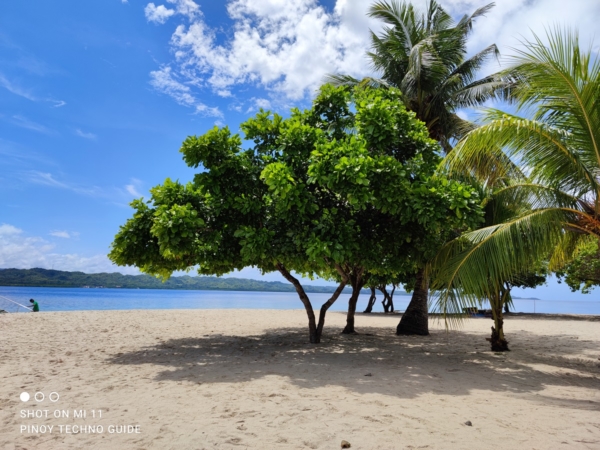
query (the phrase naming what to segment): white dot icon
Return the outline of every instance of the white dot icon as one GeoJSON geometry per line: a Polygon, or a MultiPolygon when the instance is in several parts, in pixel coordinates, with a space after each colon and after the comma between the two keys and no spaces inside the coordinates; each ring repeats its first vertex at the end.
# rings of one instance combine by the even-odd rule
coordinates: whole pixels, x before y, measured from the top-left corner
{"type": "Polygon", "coordinates": [[[22,402],[26,402],[29,401],[30,397],[29,393],[25,392],[22,392],[20,395],[20,399],[22,402]]]}

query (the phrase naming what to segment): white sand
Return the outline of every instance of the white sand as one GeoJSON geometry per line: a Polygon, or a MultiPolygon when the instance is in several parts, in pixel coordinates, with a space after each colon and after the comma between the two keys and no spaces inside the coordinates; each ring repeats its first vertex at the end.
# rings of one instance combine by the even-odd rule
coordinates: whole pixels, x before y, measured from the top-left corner
{"type": "Polygon", "coordinates": [[[600,449],[600,320],[553,319],[509,317],[505,325],[512,352],[498,355],[488,351],[489,319],[471,319],[462,330],[446,333],[440,324],[433,323],[430,337],[396,337],[393,333],[399,316],[357,315],[357,329],[366,335],[348,336],[339,334],[346,317],[340,313],[329,313],[322,345],[307,345],[306,317],[304,311],[240,310],[163,310],[159,311],[75,312],[0,315],[0,449],[338,449],[343,438],[357,449],[600,449]],[[58,392],[60,399],[55,403],[18,400],[21,392],[58,392]],[[103,434],[68,434],[66,425],[104,426],[103,434]],[[140,434],[109,434],[109,425],[139,425],[140,434]],[[21,432],[21,426],[54,425],[52,433],[21,432]],[[49,418],[21,418],[21,411],[48,410],[49,418]],[[73,410],[87,410],[86,419],[73,419],[73,410]],[[69,411],[69,418],[53,418],[54,410],[69,411]],[[102,410],[102,418],[91,418],[92,410],[102,410]]]}

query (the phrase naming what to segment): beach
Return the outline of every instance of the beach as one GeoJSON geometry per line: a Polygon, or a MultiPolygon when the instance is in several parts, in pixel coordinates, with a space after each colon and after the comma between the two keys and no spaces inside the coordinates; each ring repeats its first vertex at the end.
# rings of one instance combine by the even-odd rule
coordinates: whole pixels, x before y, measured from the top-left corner
{"type": "Polygon", "coordinates": [[[306,313],[301,310],[192,310],[82,311],[0,315],[0,449],[338,449],[343,439],[354,449],[596,449],[600,448],[600,317],[509,315],[504,322],[511,353],[493,354],[486,339],[493,321],[483,318],[466,320],[460,329],[447,332],[442,322],[430,319],[430,337],[398,337],[393,334],[400,315],[358,314],[356,320],[358,335],[342,335],[345,313],[329,312],[321,345],[308,344],[306,313]],[[29,393],[29,401],[21,401],[20,393],[29,393]]]}

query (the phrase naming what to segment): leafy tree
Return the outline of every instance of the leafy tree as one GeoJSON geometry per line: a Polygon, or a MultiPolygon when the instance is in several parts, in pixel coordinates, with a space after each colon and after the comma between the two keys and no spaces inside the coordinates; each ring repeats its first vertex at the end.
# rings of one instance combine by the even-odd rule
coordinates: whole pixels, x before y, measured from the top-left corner
{"type": "MultiPolygon", "coordinates": [[[[470,133],[455,148],[446,159],[451,170],[462,172],[469,167],[478,178],[509,176],[517,163],[528,170],[527,176],[510,184],[497,195],[499,205],[509,205],[525,201],[527,205],[513,217],[464,235],[447,246],[440,261],[440,280],[449,293],[441,298],[446,311],[455,312],[475,301],[496,295],[502,283],[527,270],[550,255],[548,270],[556,270],[572,259],[575,250],[588,240],[600,237],[600,186],[598,176],[600,169],[600,63],[590,50],[581,50],[576,33],[557,29],[548,33],[548,45],[537,36],[516,54],[510,67],[498,76],[512,81],[511,96],[518,110],[534,112],[530,119],[492,109],[487,110],[483,125],[470,133]]],[[[492,348],[505,346],[501,324],[497,320],[496,327],[498,339],[492,342],[492,348]]]]}
{"type": "Polygon", "coordinates": [[[279,158],[263,171],[263,178],[269,187],[270,201],[277,206],[279,215],[286,218],[286,226],[293,229],[304,205],[316,203],[300,200],[310,189],[321,197],[318,225],[312,235],[304,233],[304,226],[293,233],[308,245],[307,254],[311,259],[322,258],[337,262],[340,270],[348,279],[353,291],[349,304],[345,333],[355,333],[354,318],[359,293],[371,275],[401,273],[419,269],[418,254],[426,250],[434,255],[442,223],[455,222],[463,226],[472,215],[464,213],[476,207],[476,201],[466,201],[471,191],[462,184],[432,177],[438,160],[435,143],[428,138],[427,131],[398,101],[399,91],[356,88],[352,90],[325,85],[310,110],[303,113],[294,109],[284,128],[294,131],[293,140],[278,140],[279,145],[285,145],[279,158]],[[295,156],[298,144],[315,149],[308,155],[295,156]],[[335,223],[334,231],[325,238],[320,235],[322,229],[329,229],[331,221],[335,223]]]}
{"type": "MultiPolygon", "coordinates": [[[[420,14],[411,3],[392,1],[378,1],[370,7],[369,15],[382,21],[386,25],[381,34],[371,33],[371,51],[367,53],[375,70],[381,75],[377,78],[367,78],[361,81],[346,75],[331,75],[326,80],[337,85],[366,85],[398,88],[402,94],[399,99],[409,111],[413,111],[418,119],[425,123],[430,137],[437,141],[446,153],[452,149],[452,143],[474,128],[473,124],[459,117],[456,112],[462,108],[480,105],[487,100],[504,92],[505,85],[501,78],[493,77],[477,78],[477,72],[489,58],[498,55],[497,47],[493,44],[467,59],[467,41],[475,20],[490,11],[494,4],[489,4],[462,18],[457,22],[434,0],[427,1],[424,14],[420,14]]],[[[428,334],[428,291],[429,281],[424,270],[425,262],[422,254],[418,265],[422,269],[408,280],[413,285],[413,297],[397,328],[398,334],[428,334]]]]}
{"type": "Polygon", "coordinates": [[[239,136],[231,134],[227,128],[211,130],[203,136],[186,138],[181,150],[187,165],[205,168],[186,186],[168,180],[153,189],[150,202],[134,201],[136,212],[116,236],[110,256],[117,264],[137,265],[142,271],[167,278],[175,270],[187,270],[197,265],[200,274],[222,274],[251,265],[266,271],[278,270],[295,288],[308,313],[310,341],[319,343],[327,310],[338,297],[347,282],[353,286],[345,332],[354,333],[354,314],[360,290],[368,280],[367,273],[399,273],[418,269],[418,255],[424,251],[436,252],[438,235],[450,224],[461,228],[478,219],[478,200],[469,187],[457,182],[431,176],[439,160],[434,142],[430,140],[424,126],[399,103],[396,90],[349,89],[324,86],[309,111],[293,109],[288,119],[262,111],[241,126],[246,138],[255,142],[252,149],[244,150],[239,136]],[[322,306],[317,323],[312,305],[299,280],[291,275],[291,271],[338,280],[339,285],[334,295],[322,306]]]}
{"type": "Polygon", "coordinates": [[[566,283],[570,288],[574,292],[580,289],[582,293],[587,294],[596,286],[600,285],[600,247],[598,239],[593,237],[588,240],[584,241],[576,251],[572,260],[561,270],[557,274],[561,283],[563,276],[566,283]]]}

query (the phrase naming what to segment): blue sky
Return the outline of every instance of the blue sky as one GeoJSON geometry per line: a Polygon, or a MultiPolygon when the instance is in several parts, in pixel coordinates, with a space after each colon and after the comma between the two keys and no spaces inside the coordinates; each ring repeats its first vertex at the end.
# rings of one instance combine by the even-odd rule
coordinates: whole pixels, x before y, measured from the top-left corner
{"type": "MultiPolygon", "coordinates": [[[[40,267],[91,272],[121,270],[132,274],[136,271],[112,267],[106,256],[114,234],[131,213],[128,203],[168,177],[186,182],[194,173],[182,162],[178,148],[187,135],[201,134],[217,123],[237,131],[240,124],[261,106],[284,114],[292,105],[306,106],[325,73],[342,72],[360,76],[370,73],[364,52],[368,45],[368,30],[379,26],[364,16],[370,1],[348,0],[233,0],[226,2],[182,0],[146,1],[128,0],[57,0],[50,2],[23,0],[0,5],[0,267],[40,267]]],[[[584,38],[592,36],[600,9],[596,2],[574,0],[567,9],[555,0],[522,1],[505,0],[477,24],[470,44],[474,51],[495,41],[503,53],[517,44],[515,37],[529,27],[538,32],[551,23],[578,25],[584,38]]],[[[475,0],[450,0],[440,2],[457,16],[488,3],[475,0]]],[[[567,288],[551,285],[546,295],[569,296],[567,288]]],[[[254,269],[246,269],[242,276],[261,278],[254,269]]],[[[267,279],[282,279],[275,273],[267,279]]],[[[497,62],[487,70],[498,70],[497,62]]]]}

